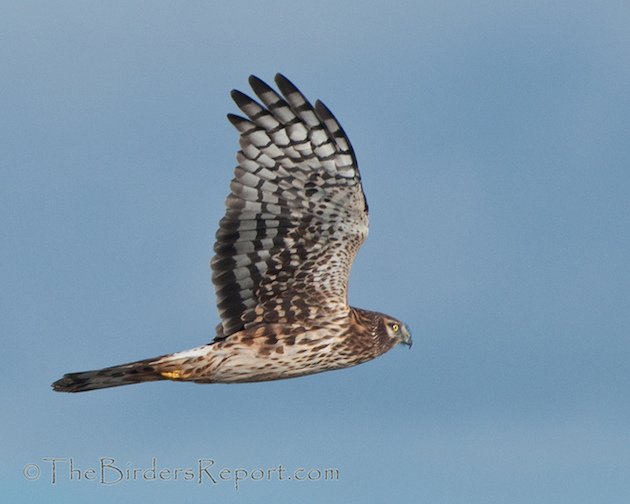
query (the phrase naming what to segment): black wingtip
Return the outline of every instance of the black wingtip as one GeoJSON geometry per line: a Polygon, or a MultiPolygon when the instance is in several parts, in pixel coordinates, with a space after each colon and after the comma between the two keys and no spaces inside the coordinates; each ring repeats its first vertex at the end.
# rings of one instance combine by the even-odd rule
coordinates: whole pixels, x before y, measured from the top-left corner
{"type": "Polygon", "coordinates": [[[237,126],[243,123],[244,122],[249,122],[248,119],[247,119],[243,117],[232,113],[228,113],[226,116],[229,121],[235,126],[237,126]]]}
{"type": "Polygon", "coordinates": [[[280,73],[276,73],[274,80],[283,94],[294,92],[299,92],[298,88],[290,81],[287,77],[280,73]]]}
{"type": "Polygon", "coordinates": [[[272,91],[275,95],[275,92],[266,82],[254,75],[250,75],[248,80],[249,84],[258,97],[263,93],[272,91]]]}
{"type": "Polygon", "coordinates": [[[338,122],[335,117],[330,110],[321,100],[317,99],[314,104],[314,108],[321,119],[333,119],[338,125],[338,122]]]}
{"type": "Polygon", "coordinates": [[[249,83],[251,87],[255,89],[257,86],[262,87],[268,88],[269,86],[261,79],[255,75],[251,74],[248,78],[248,83],[249,83]]]}
{"type": "Polygon", "coordinates": [[[251,98],[244,93],[238,90],[234,89],[230,92],[231,96],[231,97],[237,105],[237,106],[241,107],[251,102],[252,100],[251,98]]]}

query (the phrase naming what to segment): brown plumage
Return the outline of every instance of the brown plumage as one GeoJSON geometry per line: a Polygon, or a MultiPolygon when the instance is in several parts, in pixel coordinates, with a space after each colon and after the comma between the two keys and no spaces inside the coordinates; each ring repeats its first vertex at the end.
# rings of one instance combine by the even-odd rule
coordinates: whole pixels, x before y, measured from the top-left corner
{"type": "Polygon", "coordinates": [[[261,104],[236,90],[232,92],[233,99],[247,118],[230,114],[228,118],[240,133],[240,145],[225,216],[220,222],[211,263],[220,319],[215,339],[209,344],[189,350],[99,370],[67,374],[52,385],[55,391],[76,392],[165,379],[203,383],[253,382],[294,377],[356,365],[378,356],[400,343],[411,346],[411,336],[403,323],[389,316],[348,306],[347,299],[348,278],[353,259],[368,233],[368,209],[354,152],[346,134],[330,111],[318,100],[313,107],[289,80],[278,73],[276,80],[281,95],[255,76],[250,77],[250,83],[261,104]]]}

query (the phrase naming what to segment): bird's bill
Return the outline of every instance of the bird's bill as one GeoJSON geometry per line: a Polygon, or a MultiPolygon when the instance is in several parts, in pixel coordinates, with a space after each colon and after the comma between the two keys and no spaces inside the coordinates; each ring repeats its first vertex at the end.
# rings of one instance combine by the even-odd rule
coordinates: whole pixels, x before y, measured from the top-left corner
{"type": "Polygon", "coordinates": [[[400,343],[407,346],[411,348],[413,343],[411,334],[410,333],[408,329],[405,325],[402,325],[400,343]]]}

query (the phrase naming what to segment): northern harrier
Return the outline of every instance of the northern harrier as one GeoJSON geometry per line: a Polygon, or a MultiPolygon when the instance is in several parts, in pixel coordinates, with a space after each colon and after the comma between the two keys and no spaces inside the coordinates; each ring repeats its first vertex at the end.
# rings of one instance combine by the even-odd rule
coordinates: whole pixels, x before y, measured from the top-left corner
{"type": "Polygon", "coordinates": [[[260,103],[238,91],[232,91],[232,98],[247,118],[231,114],[227,117],[240,133],[240,147],[225,216],[220,222],[211,264],[221,322],[211,343],[193,349],[93,371],[69,373],[52,385],[55,391],[78,392],[163,379],[204,383],[256,382],[294,377],[352,366],[373,359],[400,343],[411,346],[411,334],[402,322],[384,314],[351,307],[347,303],[348,277],[355,255],[368,233],[368,210],[353,149],[343,129],[328,108],[318,100],[313,107],[288,79],[278,73],[275,80],[281,94],[253,75],[248,79],[260,103]]]}

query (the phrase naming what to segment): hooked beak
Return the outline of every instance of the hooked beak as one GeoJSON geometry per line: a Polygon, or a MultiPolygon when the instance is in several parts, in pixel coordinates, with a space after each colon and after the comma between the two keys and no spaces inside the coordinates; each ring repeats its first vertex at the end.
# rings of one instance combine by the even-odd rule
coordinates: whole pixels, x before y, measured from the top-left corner
{"type": "Polygon", "coordinates": [[[413,343],[411,335],[408,329],[405,325],[402,325],[400,343],[404,345],[408,346],[408,348],[411,348],[413,343]]]}

